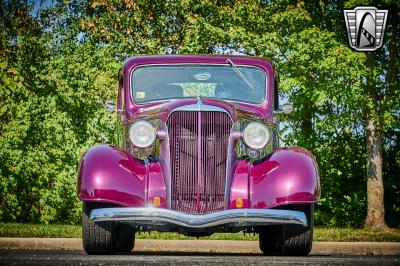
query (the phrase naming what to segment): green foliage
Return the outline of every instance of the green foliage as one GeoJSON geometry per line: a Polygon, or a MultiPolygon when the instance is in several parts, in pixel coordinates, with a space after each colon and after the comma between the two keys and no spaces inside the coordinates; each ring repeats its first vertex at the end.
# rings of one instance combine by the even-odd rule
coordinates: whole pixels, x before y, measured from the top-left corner
{"type": "Polygon", "coordinates": [[[1,7],[0,60],[0,221],[56,223],[77,223],[80,216],[80,205],[75,193],[77,166],[85,150],[96,143],[106,142],[115,143],[114,127],[117,117],[103,112],[103,105],[106,100],[116,100],[117,72],[124,59],[136,54],[193,53],[238,53],[268,57],[274,62],[280,77],[281,96],[294,104],[296,108],[293,114],[284,118],[282,131],[287,142],[303,146],[311,150],[319,163],[323,198],[316,209],[316,223],[320,225],[339,226],[362,226],[366,213],[366,113],[372,117],[382,132],[384,147],[383,156],[386,212],[388,225],[398,226],[400,219],[400,182],[397,177],[400,170],[399,84],[399,3],[384,0],[375,4],[380,8],[391,7],[384,48],[376,52],[376,64],[372,71],[366,64],[367,54],[352,51],[348,46],[342,10],[361,4],[354,1],[291,1],[287,0],[213,1],[204,0],[164,1],[118,1],[114,0],[56,1],[53,5],[36,10],[24,1],[5,1],[1,7]],[[374,98],[369,85],[372,81],[374,98]]]}
{"type": "MultiPolygon", "coordinates": [[[[0,171],[0,220],[11,221],[62,222],[77,223],[80,216],[80,205],[76,196],[76,175],[78,163],[84,151],[94,144],[105,141],[115,142],[114,130],[115,118],[105,114],[102,110],[103,104],[107,99],[116,99],[115,79],[119,65],[105,47],[96,48],[91,44],[79,45],[72,36],[64,35],[63,44],[59,44],[61,36],[46,35],[44,31],[37,33],[28,32],[21,36],[17,29],[11,29],[7,39],[18,38],[17,42],[13,44],[2,42],[2,50],[6,53],[0,64],[2,90],[0,97],[3,104],[1,116],[0,155],[1,166],[0,171]],[[15,54],[15,46],[19,47],[15,54]],[[53,47],[50,51],[45,47],[53,47]],[[38,58],[44,59],[38,62],[38,58]]],[[[10,18],[10,26],[17,25],[19,20],[27,15],[28,10],[20,10],[24,5],[12,7],[17,15],[10,18]]],[[[53,34],[74,33],[55,28],[53,34]]],[[[38,26],[41,20],[32,18],[30,22],[38,26]]],[[[50,17],[43,17],[44,22],[50,17]]]]}

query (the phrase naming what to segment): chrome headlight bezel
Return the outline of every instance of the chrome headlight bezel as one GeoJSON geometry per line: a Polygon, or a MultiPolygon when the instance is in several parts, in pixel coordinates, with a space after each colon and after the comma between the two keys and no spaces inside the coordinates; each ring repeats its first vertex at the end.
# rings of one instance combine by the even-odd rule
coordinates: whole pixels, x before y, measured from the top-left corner
{"type": "Polygon", "coordinates": [[[243,141],[247,147],[251,149],[252,150],[256,150],[256,151],[264,149],[269,142],[271,138],[271,135],[269,130],[264,124],[257,122],[250,122],[245,128],[243,131],[243,141]],[[263,135],[259,136],[261,137],[255,138],[255,133],[257,133],[253,131],[257,131],[263,135]],[[254,141],[258,139],[258,141],[254,141]]]}
{"type": "Polygon", "coordinates": [[[139,120],[131,124],[129,131],[129,139],[133,146],[139,148],[146,148],[152,146],[156,140],[157,134],[155,127],[149,122],[144,120],[139,120]],[[148,138],[144,140],[143,138],[148,138]],[[140,130],[142,131],[137,131],[140,130]]]}

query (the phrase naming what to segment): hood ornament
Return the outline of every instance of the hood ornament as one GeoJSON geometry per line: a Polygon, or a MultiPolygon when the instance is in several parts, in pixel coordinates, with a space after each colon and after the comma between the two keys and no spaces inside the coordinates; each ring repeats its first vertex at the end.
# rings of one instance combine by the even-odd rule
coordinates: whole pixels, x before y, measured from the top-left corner
{"type": "Polygon", "coordinates": [[[201,101],[201,97],[199,96],[197,96],[197,103],[196,104],[198,108],[198,111],[201,111],[202,109],[203,104],[204,106],[202,99],[201,101]]]}

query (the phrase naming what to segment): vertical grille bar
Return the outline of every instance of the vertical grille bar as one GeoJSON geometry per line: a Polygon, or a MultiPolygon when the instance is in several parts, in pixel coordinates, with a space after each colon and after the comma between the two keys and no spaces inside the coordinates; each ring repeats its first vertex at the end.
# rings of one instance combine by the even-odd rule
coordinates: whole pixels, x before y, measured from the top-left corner
{"type": "Polygon", "coordinates": [[[170,137],[171,161],[171,191],[172,209],[189,213],[207,213],[224,209],[227,148],[230,131],[232,123],[228,115],[224,112],[208,111],[176,111],[171,114],[167,122],[170,137]]]}
{"type": "Polygon", "coordinates": [[[202,116],[200,110],[198,113],[197,111],[198,119],[198,123],[197,142],[197,149],[198,147],[197,156],[198,156],[197,161],[199,166],[197,168],[197,200],[196,211],[198,214],[201,210],[201,207],[200,203],[201,199],[200,198],[201,189],[202,165],[202,147],[201,143],[202,139],[201,137],[202,127],[202,116]]]}

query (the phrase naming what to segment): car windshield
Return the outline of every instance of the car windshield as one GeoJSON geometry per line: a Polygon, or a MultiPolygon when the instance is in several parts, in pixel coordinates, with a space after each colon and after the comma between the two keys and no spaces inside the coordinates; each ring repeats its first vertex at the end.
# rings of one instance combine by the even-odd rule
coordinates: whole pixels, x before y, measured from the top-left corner
{"type": "Polygon", "coordinates": [[[132,73],[131,80],[133,96],[136,102],[147,102],[167,99],[203,97],[227,100],[238,101],[253,103],[262,103],[266,95],[266,75],[264,71],[258,67],[246,66],[237,66],[238,72],[233,66],[227,65],[157,65],[155,66],[143,66],[138,68],[132,73]]]}

